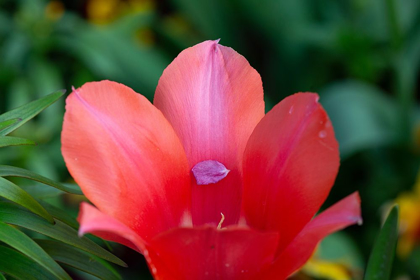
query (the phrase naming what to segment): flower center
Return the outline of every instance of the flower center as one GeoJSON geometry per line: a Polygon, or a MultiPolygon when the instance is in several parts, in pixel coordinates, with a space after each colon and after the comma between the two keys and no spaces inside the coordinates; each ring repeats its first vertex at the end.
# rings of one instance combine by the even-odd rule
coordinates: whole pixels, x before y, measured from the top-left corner
{"type": "Polygon", "coordinates": [[[215,160],[207,160],[197,163],[192,169],[193,173],[198,185],[206,185],[218,182],[227,176],[230,171],[221,163],[215,160]]]}

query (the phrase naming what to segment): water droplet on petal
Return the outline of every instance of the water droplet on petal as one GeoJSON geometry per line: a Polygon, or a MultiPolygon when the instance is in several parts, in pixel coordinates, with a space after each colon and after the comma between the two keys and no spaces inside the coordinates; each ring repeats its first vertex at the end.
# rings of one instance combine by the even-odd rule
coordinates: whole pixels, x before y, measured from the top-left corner
{"type": "Polygon", "coordinates": [[[294,109],[294,105],[292,105],[289,110],[289,114],[292,114],[294,109]]]}
{"type": "Polygon", "coordinates": [[[331,127],[331,122],[329,121],[328,120],[325,124],[326,129],[327,128],[331,127]]]}
{"type": "Polygon", "coordinates": [[[325,130],[321,130],[318,134],[319,137],[321,138],[325,138],[327,136],[327,132],[325,130]]]}
{"type": "Polygon", "coordinates": [[[198,185],[206,185],[218,182],[227,176],[230,171],[221,163],[215,160],[208,160],[197,163],[192,169],[193,173],[198,185]]]}

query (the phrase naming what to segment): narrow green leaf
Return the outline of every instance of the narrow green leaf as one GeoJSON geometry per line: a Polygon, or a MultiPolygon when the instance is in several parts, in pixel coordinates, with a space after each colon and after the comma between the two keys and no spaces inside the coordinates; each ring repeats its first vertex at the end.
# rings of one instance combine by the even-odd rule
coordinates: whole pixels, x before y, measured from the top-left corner
{"type": "Polygon", "coordinates": [[[370,256],[365,274],[364,280],[388,280],[390,277],[395,251],[395,249],[398,237],[398,206],[394,206],[390,212],[377,238],[370,256]]]}
{"type": "Polygon", "coordinates": [[[15,177],[20,177],[25,178],[45,184],[53,187],[68,193],[76,194],[81,195],[83,194],[80,188],[67,186],[65,185],[40,175],[28,170],[12,166],[2,165],[0,165],[0,176],[3,177],[8,177],[6,176],[15,177]]]}
{"type": "Polygon", "coordinates": [[[29,185],[22,185],[21,188],[28,192],[31,196],[40,201],[51,198],[55,198],[64,194],[64,192],[58,189],[38,184],[33,184],[29,185]]]}
{"type": "Polygon", "coordinates": [[[28,145],[35,145],[35,142],[32,141],[27,139],[17,137],[5,136],[1,136],[0,139],[0,148],[3,147],[9,146],[28,145]]]}
{"type": "Polygon", "coordinates": [[[7,280],[4,275],[0,273],[0,280],[7,280]]]}
{"type": "Polygon", "coordinates": [[[94,255],[119,265],[122,266],[127,266],[124,262],[86,237],[79,237],[76,230],[57,219],[53,226],[43,219],[19,207],[19,206],[4,202],[0,204],[0,221],[29,229],[65,243],[90,253],[94,255]]]}
{"type": "Polygon", "coordinates": [[[15,118],[17,119],[11,119],[0,122],[0,135],[2,135],[3,130],[4,130],[17,122],[21,120],[22,119],[15,118]]]}
{"type": "Polygon", "coordinates": [[[59,279],[67,279],[71,280],[70,276],[38,245],[33,240],[17,229],[2,222],[0,222],[0,240],[12,247],[21,252],[35,261],[54,275],[59,279]]]}
{"type": "MultiPolygon", "coordinates": [[[[0,271],[17,279],[28,280],[41,280],[58,279],[49,272],[35,261],[28,257],[11,248],[0,245],[0,271]]],[[[4,278],[0,278],[1,279],[7,279],[3,276],[4,278]]]]}
{"type": "Polygon", "coordinates": [[[11,125],[4,129],[0,132],[0,136],[6,135],[19,127],[38,114],[56,101],[63,95],[65,91],[61,90],[29,103],[12,110],[0,115],[0,122],[12,119],[20,119],[19,121],[11,125]]]}
{"type": "Polygon", "coordinates": [[[52,258],[58,262],[68,265],[77,269],[93,275],[99,277],[100,279],[115,280],[121,279],[117,272],[111,267],[105,263],[103,263],[91,255],[85,252],[79,250],[73,247],[54,240],[46,240],[38,239],[40,240],[35,240],[52,258]]]}
{"type": "Polygon", "coordinates": [[[0,196],[5,198],[22,206],[26,208],[36,214],[42,217],[51,223],[54,223],[54,220],[50,214],[30,195],[25,191],[16,185],[9,181],[1,177],[0,178],[0,196]]]}
{"type": "Polygon", "coordinates": [[[65,211],[62,209],[54,206],[48,203],[44,202],[41,201],[40,204],[56,219],[61,221],[75,229],[77,229],[79,225],[77,221],[65,211]]]}

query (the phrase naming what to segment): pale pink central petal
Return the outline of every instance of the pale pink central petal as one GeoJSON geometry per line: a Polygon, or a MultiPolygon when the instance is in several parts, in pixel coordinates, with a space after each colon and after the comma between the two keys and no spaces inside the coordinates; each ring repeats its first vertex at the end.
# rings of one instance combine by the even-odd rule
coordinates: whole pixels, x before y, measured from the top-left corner
{"type": "Polygon", "coordinates": [[[241,164],[246,142],[257,124],[264,115],[263,89],[260,76],[249,64],[246,59],[230,48],[219,45],[216,41],[206,41],[182,52],[164,71],[158,85],[154,99],[154,104],[164,115],[171,124],[182,143],[188,160],[190,170],[200,162],[211,159],[221,162],[230,170],[229,175],[213,185],[198,185],[196,180],[192,179],[192,217],[194,225],[212,224],[217,225],[220,219],[220,212],[227,216],[224,225],[236,224],[239,218],[242,193],[241,164]]]}
{"type": "Polygon", "coordinates": [[[192,169],[192,171],[197,182],[197,185],[204,185],[213,184],[218,182],[227,176],[230,171],[221,163],[215,160],[205,160],[207,161],[202,161],[196,164],[192,169]]]}

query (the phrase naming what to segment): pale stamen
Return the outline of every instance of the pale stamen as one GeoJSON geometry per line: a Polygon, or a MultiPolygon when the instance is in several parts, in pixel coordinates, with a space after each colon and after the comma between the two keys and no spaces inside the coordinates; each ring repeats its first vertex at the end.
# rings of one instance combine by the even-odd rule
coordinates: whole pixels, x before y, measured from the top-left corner
{"type": "Polygon", "coordinates": [[[219,213],[221,214],[221,220],[220,220],[218,225],[217,228],[219,231],[222,227],[222,225],[225,219],[225,217],[223,213],[219,213]]]}

